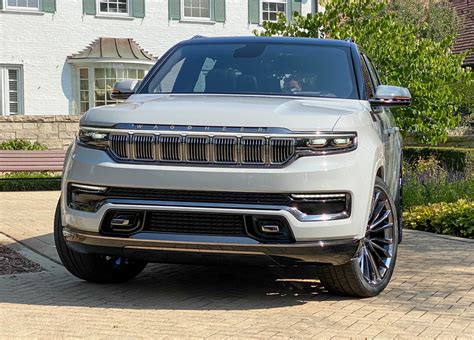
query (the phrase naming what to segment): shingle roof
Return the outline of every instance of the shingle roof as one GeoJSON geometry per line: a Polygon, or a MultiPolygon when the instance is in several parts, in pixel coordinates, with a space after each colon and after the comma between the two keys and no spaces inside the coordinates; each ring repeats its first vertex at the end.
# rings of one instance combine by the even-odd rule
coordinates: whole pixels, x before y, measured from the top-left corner
{"type": "Polygon", "coordinates": [[[75,54],[68,56],[68,60],[88,60],[93,59],[97,60],[102,59],[136,61],[142,61],[146,62],[155,60],[157,58],[140,47],[137,42],[130,38],[110,38],[100,37],[94,41],[87,47],[83,50],[75,54]]]}
{"type": "Polygon", "coordinates": [[[451,0],[452,4],[463,21],[463,26],[461,31],[455,42],[453,48],[453,52],[463,52],[472,51],[466,58],[463,65],[474,67],[474,4],[474,0],[451,0]]]}

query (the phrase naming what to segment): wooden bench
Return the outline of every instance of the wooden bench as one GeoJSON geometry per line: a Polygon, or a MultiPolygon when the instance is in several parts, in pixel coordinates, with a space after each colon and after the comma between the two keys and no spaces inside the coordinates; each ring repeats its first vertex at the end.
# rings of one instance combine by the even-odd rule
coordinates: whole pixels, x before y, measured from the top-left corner
{"type": "Polygon", "coordinates": [[[4,150],[0,150],[0,172],[11,172],[34,171],[62,171],[66,151],[62,150],[31,151],[4,150]]]}

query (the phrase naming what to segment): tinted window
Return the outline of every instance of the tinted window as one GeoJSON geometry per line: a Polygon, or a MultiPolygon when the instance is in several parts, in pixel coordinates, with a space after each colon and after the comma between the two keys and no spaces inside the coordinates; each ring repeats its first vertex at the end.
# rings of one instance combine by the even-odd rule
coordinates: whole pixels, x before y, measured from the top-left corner
{"type": "Polygon", "coordinates": [[[358,99],[354,76],[351,56],[349,47],[322,46],[312,45],[251,42],[253,43],[237,43],[191,44],[178,47],[143,86],[140,93],[230,93],[282,95],[319,96],[358,99]]]}
{"type": "Polygon", "coordinates": [[[368,98],[373,98],[375,92],[373,83],[366,64],[364,59],[361,56],[360,61],[360,62],[364,79],[364,84],[365,88],[368,98]]]}

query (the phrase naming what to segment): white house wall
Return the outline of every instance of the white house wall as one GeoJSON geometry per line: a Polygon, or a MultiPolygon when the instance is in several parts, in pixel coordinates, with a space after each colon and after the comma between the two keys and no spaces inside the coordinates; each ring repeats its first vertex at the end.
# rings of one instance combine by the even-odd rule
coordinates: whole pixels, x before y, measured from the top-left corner
{"type": "MultiPolygon", "coordinates": [[[[61,115],[74,113],[73,102],[77,94],[73,92],[72,65],[66,63],[66,57],[83,49],[98,37],[133,38],[146,50],[156,56],[160,56],[175,43],[198,34],[212,36],[250,35],[257,26],[248,24],[248,0],[226,0],[226,23],[197,23],[173,21],[168,21],[168,0],[146,0],[146,18],[113,18],[90,15],[83,15],[82,0],[57,0],[56,13],[24,13],[8,11],[0,11],[0,64],[21,65],[23,69],[24,113],[30,115],[61,115]]],[[[302,0],[302,13],[306,14],[311,8],[310,1],[302,0]]]]}

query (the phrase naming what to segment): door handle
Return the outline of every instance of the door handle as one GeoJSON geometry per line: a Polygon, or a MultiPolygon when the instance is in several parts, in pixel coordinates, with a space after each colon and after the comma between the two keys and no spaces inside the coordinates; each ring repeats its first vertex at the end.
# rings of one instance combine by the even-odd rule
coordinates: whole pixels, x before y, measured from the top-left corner
{"type": "Polygon", "coordinates": [[[390,127],[392,128],[388,128],[384,130],[384,133],[390,136],[390,135],[394,135],[395,134],[400,130],[399,127],[390,127]]]}

